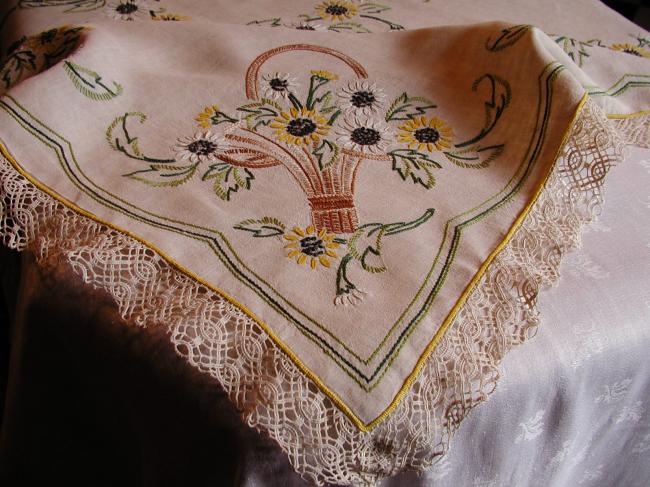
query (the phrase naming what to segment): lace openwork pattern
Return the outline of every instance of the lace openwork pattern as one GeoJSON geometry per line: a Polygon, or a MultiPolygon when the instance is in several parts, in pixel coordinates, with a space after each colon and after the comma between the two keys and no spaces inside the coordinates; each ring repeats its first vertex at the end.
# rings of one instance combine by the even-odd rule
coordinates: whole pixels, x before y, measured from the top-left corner
{"type": "Polygon", "coordinates": [[[212,291],[175,269],[150,249],[135,240],[79,214],[39,190],[16,171],[5,158],[0,161],[2,215],[0,223],[4,243],[15,249],[31,249],[44,267],[65,261],[87,282],[112,294],[125,321],[144,326],[165,326],[177,351],[197,368],[215,378],[241,412],[245,422],[271,436],[287,454],[295,469],[305,478],[317,484],[373,485],[380,479],[406,469],[424,470],[447,450],[450,439],[467,413],[494,391],[499,376],[498,365],[509,349],[533,336],[538,326],[537,297],[540,290],[557,282],[559,264],[564,253],[580,244],[580,228],[598,213],[602,200],[602,184],[610,167],[622,161],[626,144],[649,145],[648,118],[610,121],[590,99],[580,112],[543,192],[520,227],[484,274],[397,409],[370,433],[362,433],[297,367],[253,320],[212,291]]]}

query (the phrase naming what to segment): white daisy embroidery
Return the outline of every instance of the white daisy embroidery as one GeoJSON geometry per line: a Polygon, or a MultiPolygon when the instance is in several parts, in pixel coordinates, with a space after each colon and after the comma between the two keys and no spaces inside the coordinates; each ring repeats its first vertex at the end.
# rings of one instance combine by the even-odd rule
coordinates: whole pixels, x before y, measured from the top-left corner
{"type": "Polygon", "coordinates": [[[338,141],[341,146],[348,149],[361,152],[368,152],[377,154],[385,152],[387,148],[393,140],[393,135],[387,124],[381,120],[358,116],[345,118],[337,129],[338,141]]]}
{"type": "Polygon", "coordinates": [[[342,101],[341,106],[348,113],[360,113],[367,116],[371,115],[383,107],[385,99],[385,95],[381,89],[377,88],[375,84],[371,83],[366,80],[356,80],[343,87],[338,94],[342,101]]]}
{"type": "Polygon", "coordinates": [[[198,132],[190,137],[183,137],[178,139],[178,143],[171,149],[176,152],[177,159],[193,162],[193,163],[211,161],[216,160],[218,155],[226,148],[227,144],[225,139],[209,131],[204,132],[198,132]]]}
{"type": "Polygon", "coordinates": [[[122,0],[118,2],[109,3],[106,9],[106,14],[110,17],[117,20],[131,21],[142,15],[148,15],[149,10],[151,9],[147,2],[140,0],[122,0]]]}
{"type": "Polygon", "coordinates": [[[262,89],[263,97],[273,99],[286,98],[297,86],[295,78],[291,78],[289,74],[277,72],[273,74],[267,74],[262,77],[262,89]]]}

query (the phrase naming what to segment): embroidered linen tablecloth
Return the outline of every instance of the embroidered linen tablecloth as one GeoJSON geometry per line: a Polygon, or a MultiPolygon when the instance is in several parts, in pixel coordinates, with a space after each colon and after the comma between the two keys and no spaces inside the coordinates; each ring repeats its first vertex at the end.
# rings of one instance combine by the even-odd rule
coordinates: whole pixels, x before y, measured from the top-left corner
{"type": "Polygon", "coordinates": [[[449,438],[465,415],[494,389],[497,364],[510,348],[533,334],[537,325],[536,298],[539,288],[556,282],[560,256],[578,243],[580,226],[592,219],[600,203],[603,180],[610,167],[621,161],[625,144],[648,145],[650,38],[644,33],[623,31],[610,21],[596,34],[591,23],[574,22],[581,10],[608,19],[605,8],[587,1],[553,8],[568,10],[553,18],[538,5],[459,4],[449,11],[434,2],[359,2],[332,0],[317,2],[174,2],[47,0],[18,2],[4,8],[1,118],[3,236],[8,246],[36,248],[46,266],[48,257],[62,252],[84,279],[112,294],[126,320],[142,325],[165,324],[178,353],[219,382],[251,425],[266,432],[282,446],[301,475],[316,482],[368,484],[406,468],[423,469],[447,449],[449,438]]]}

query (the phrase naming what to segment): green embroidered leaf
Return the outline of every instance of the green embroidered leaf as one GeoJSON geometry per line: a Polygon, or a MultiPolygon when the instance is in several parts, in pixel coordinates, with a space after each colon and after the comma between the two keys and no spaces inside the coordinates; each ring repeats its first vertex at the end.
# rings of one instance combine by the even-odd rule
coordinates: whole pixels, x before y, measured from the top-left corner
{"type": "Polygon", "coordinates": [[[382,225],[385,231],[385,235],[393,235],[399,233],[405,232],[418,227],[427,221],[433,216],[435,212],[435,208],[429,208],[419,217],[412,221],[408,222],[398,222],[382,225]]]}
{"type": "Polygon", "coordinates": [[[369,13],[360,13],[359,16],[360,18],[369,19],[382,23],[386,25],[391,29],[389,30],[403,30],[404,28],[402,25],[394,23],[388,20],[372,15],[367,14],[369,13]]]}
{"type": "Polygon", "coordinates": [[[302,24],[308,24],[315,21],[324,20],[319,16],[315,16],[307,14],[299,14],[298,17],[300,19],[302,24]]]}
{"type": "Polygon", "coordinates": [[[359,5],[359,10],[366,13],[375,14],[384,12],[391,9],[391,7],[384,5],[376,3],[371,2],[365,3],[365,2],[359,5]]]}
{"type": "Polygon", "coordinates": [[[437,168],[441,168],[441,165],[424,154],[412,149],[397,149],[388,153],[392,161],[392,169],[397,172],[403,180],[411,179],[416,184],[420,184],[427,189],[431,189],[435,184],[435,178],[432,173],[432,169],[437,168]]]}
{"type": "Polygon", "coordinates": [[[245,119],[249,130],[256,130],[260,125],[264,126],[268,125],[281,113],[282,109],[280,105],[272,100],[262,98],[260,102],[255,102],[240,106],[237,110],[246,113],[245,119]]]}
{"type": "Polygon", "coordinates": [[[494,127],[506,108],[509,104],[511,99],[511,89],[509,83],[505,80],[495,75],[490,74],[486,74],[475,80],[472,86],[472,91],[478,91],[480,85],[487,86],[487,98],[484,103],[485,111],[485,123],[483,129],[474,137],[461,143],[455,145],[459,148],[474,144],[484,138],[494,127]]]}
{"type": "Polygon", "coordinates": [[[141,170],[126,174],[124,176],[143,182],[154,187],[178,186],[186,182],[193,177],[199,164],[197,162],[189,165],[157,164],[151,164],[149,169],[141,170]]]}
{"type": "Polygon", "coordinates": [[[504,144],[494,145],[495,146],[482,147],[475,145],[465,149],[454,151],[444,152],[444,154],[451,162],[460,167],[465,168],[487,168],[491,162],[501,155],[504,149],[504,144]]]}
{"type": "Polygon", "coordinates": [[[328,167],[338,159],[340,153],[340,149],[338,145],[324,138],[321,143],[317,148],[313,150],[312,154],[316,157],[319,165],[320,171],[328,167]]]}
{"type": "Polygon", "coordinates": [[[127,121],[132,117],[139,121],[142,125],[146,119],[146,115],[140,112],[128,112],[123,115],[115,118],[106,131],[106,139],[110,147],[114,150],[122,153],[130,158],[156,164],[167,164],[177,162],[173,159],[162,159],[149,157],[145,155],[140,151],[138,138],[131,135],[127,126],[127,121]]]}
{"type": "Polygon", "coordinates": [[[410,97],[405,91],[393,101],[387,111],[385,118],[386,121],[395,121],[410,120],[417,116],[425,115],[427,109],[436,108],[434,103],[427,99],[422,97],[410,97]]]}
{"type": "Polygon", "coordinates": [[[335,104],[332,103],[334,97],[331,91],[328,91],[322,96],[318,98],[314,101],[314,106],[320,105],[318,111],[323,114],[327,114],[332,112],[338,108],[335,104]]]}
{"type": "Polygon", "coordinates": [[[511,46],[517,42],[526,32],[532,28],[532,25],[516,25],[502,30],[495,40],[489,39],[486,42],[486,47],[489,51],[496,52],[511,46]]]}
{"type": "MultiPolygon", "coordinates": [[[[636,39],[638,43],[638,47],[643,48],[647,46],[650,46],[650,39],[645,38],[639,34],[630,36],[636,39]]],[[[599,40],[599,45],[603,45],[601,44],[599,40]]]]}
{"type": "Polygon", "coordinates": [[[364,225],[358,228],[349,240],[348,246],[350,253],[355,259],[359,261],[364,270],[371,273],[380,273],[386,271],[386,267],[381,256],[381,244],[385,231],[382,224],[378,223],[364,225]]]}
{"type": "Polygon", "coordinates": [[[205,111],[198,115],[195,119],[199,124],[202,128],[207,128],[211,125],[214,126],[218,125],[222,123],[236,123],[240,121],[237,118],[229,116],[229,115],[218,109],[218,105],[212,105],[211,107],[206,107],[205,111]],[[209,121],[209,124],[206,123],[209,121]]]}
{"type": "Polygon", "coordinates": [[[249,169],[237,167],[226,163],[216,163],[210,165],[208,169],[202,176],[202,181],[213,180],[213,189],[216,195],[224,201],[230,201],[231,195],[243,188],[247,190],[251,188],[251,182],[254,178],[253,174],[249,169]]]}
{"type": "Polygon", "coordinates": [[[122,116],[116,117],[106,130],[106,138],[111,148],[114,150],[129,154],[125,152],[129,147],[135,156],[141,156],[138,145],[138,137],[131,137],[125,123],[129,117],[135,117],[141,125],[146,119],[146,115],[140,112],[127,112],[122,116]]]}
{"type": "Polygon", "coordinates": [[[246,25],[256,25],[261,26],[265,25],[269,27],[278,27],[282,26],[282,20],[279,16],[275,18],[266,19],[260,20],[256,20],[248,22],[246,25]]]}
{"type": "Polygon", "coordinates": [[[361,263],[362,268],[368,272],[375,273],[385,272],[386,267],[381,256],[382,244],[382,239],[385,237],[408,231],[416,228],[429,220],[435,214],[435,209],[429,208],[419,217],[411,221],[405,222],[396,222],[387,224],[375,223],[366,224],[359,227],[349,240],[348,245],[350,255],[361,263]]]}
{"type": "Polygon", "coordinates": [[[328,26],[328,30],[336,32],[365,33],[371,33],[372,31],[361,24],[356,22],[342,21],[328,26]]]}
{"type": "Polygon", "coordinates": [[[122,93],[123,89],[121,85],[114,81],[112,83],[112,87],[107,86],[102,80],[102,77],[97,73],[93,71],[66,60],[63,64],[64,69],[77,89],[85,96],[90,99],[97,101],[104,101],[109,100],[118,96],[122,93]]]}
{"type": "Polygon", "coordinates": [[[560,36],[555,39],[555,41],[572,60],[581,67],[585,59],[590,56],[586,48],[592,47],[601,41],[595,39],[585,42],[564,36],[560,36]]]}
{"type": "Polygon", "coordinates": [[[63,12],[67,13],[86,12],[98,9],[106,5],[106,0],[19,0],[19,8],[30,8],[56,6],[72,6],[63,12]]]}
{"type": "Polygon", "coordinates": [[[0,72],[5,88],[9,88],[22,79],[27,72],[28,71],[36,71],[36,55],[29,50],[14,51],[9,58],[5,62],[0,72]]]}
{"type": "Polygon", "coordinates": [[[43,37],[47,40],[48,47],[42,53],[45,69],[49,68],[65,58],[77,48],[81,40],[81,35],[85,28],[83,27],[63,27],[40,33],[41,43],[44,44],[43,37]]]}
{"type": "Polygon", "coordinates": [[[275,218],[265,216],[260,219],[249,219],[241,222],[233,227],[235,229],[249,232],[253,234],[253,237],[260,238],[279,236],[284,234],[286,227],[281,221],[275,218]]]}

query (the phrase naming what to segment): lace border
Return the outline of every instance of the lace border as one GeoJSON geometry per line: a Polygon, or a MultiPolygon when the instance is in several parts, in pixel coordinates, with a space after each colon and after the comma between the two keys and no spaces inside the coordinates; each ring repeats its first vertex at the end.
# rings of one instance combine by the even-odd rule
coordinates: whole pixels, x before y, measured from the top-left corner
{"type": "Polygon", "coordinates": [[[560,259],[567,251],[580,245],[580,228],[596,216],[603,201],[602,188],[608,169],[622,161],[625,145],[650,146],[650,125],[645,117],[609,121],[593,101],[587,100],[573,127],[544,189],[521,226],[485,272],[396,410],[370,433],[361,432],[298,368],[254,321],[214,292],[169,265],[152,250],[133,239],[69,209],[30,183],[4,157],[0,157],[0,231],[4,244],[16,250],[31,249],[42,267],[54,266],[63,259],[87,282],[113,296],[125,321],[142,326],[165,325],[178,353],[198,369],[216,379],[239,409],[245,422],[274,439],[288,456],[294,468],[307,480],[319,485],[326,483],[370,486],[405,469],[424,470],[448,450],[449,441],[468,412],[494,392],[499,375],[498,364],[511,348],[534,336],[538,325],[537,296],[540,290],[558,282],[560,259]]]}

